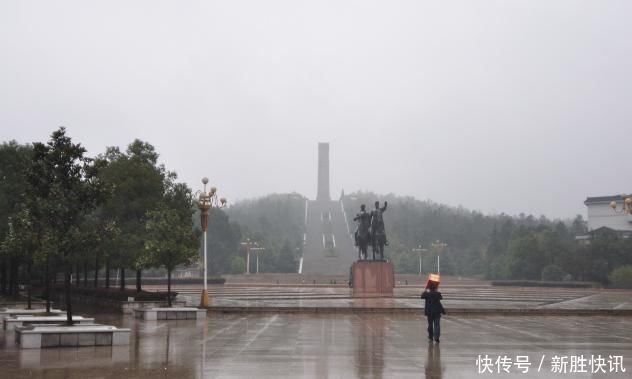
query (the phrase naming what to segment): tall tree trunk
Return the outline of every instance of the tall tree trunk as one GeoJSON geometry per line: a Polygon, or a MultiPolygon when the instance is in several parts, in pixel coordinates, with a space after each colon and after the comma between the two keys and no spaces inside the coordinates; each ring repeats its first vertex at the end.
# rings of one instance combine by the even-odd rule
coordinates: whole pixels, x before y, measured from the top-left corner
{"type": "Polygon", "coordinates": [[[75,266],[76,273],[75,284],[78,288],[80,285],[80,277],[81,279],[80,264],[78,263],[76,263],[75,266]]]}
{"type": "Polygon", "coordinates": [[[84,276],[84,287],[87,288],[88,278],[88,264],[87,259],[84,263],[84,268],[83,272],[84,276]]]}
{"type": "Polygon", "coordinates": [[[136,270],[136,290],[137,292],[141,292],[142,291],[141,282],[142,275],[142,271],[143,270],[140,269],[136,270]]]}
{"type": "Polygon", "coordinates": [[[97,288],[98,286],[98,281],[99,263],[99,254],[96,254],[95,257],[95,264],[94,283],[94,288],[97,288]]]}
{"type": "Polygon", "coordinates": [[[105,271],[105,288],[108,289],[110,288],[110,259],[109,256],[106,260],[105,271]]]}
{"type": "Polygon", "coordinates": [[[7,269],[6,258],[2,257],[1,259],[0,257],[0,293],[5,294],[6,294],[7,288],[7,269]]]}
{"type": "Polygon", "coordinates": [[[65,275],[65,292],[66,314],[67,318],[66,322],[68,326],[73,326],[72,317],[72,313],[71,290],[71,270],[66,270],[65,275]]]}
{"type": "Polygon", "coordinates": [[[14,258],[13,260],[12,258],[11,269],[10,294],[17,299],[19,296],[19,280],[18,276],[19,272],[19,267],[18,260],[14,258]]]}
{"type": "Polygon", "coordinates": [[[46,310],[47,314],[50,314],[51,306],[50,295],[51,297],[50,288],[50,261],[48,253],[46,256],[45,273],[45,282],[46,310]]]}
{"type": "Polygon", "coordinates": [[[31,281],[32,273],[32,263],[29,261],[27,264],[27,309],[32,309],[32,300],[31,295],[32,279],[31,281]]]}
{"type": "Polygon", "coordinates": [[[13,259],[9,257],[8,262],[8,282],[7,295],[12,296],[13,296],[14,292],[14,285],[13,264],[13,259]]]}
{"type": "Polygon", "coordinates": [[[172,306],[171,295],[171,270],[172,269],[168,268],[168,295],[167,293],[168,306],[170,307],[172,306]]]}
{"type": "Polygon", "coordinates": [[[126,281],[125,276],[125,268],[120,268],[121,275],[120,276],[121,279],[120,284],[120,290],[123,291],[125,290],[126,281]]]}

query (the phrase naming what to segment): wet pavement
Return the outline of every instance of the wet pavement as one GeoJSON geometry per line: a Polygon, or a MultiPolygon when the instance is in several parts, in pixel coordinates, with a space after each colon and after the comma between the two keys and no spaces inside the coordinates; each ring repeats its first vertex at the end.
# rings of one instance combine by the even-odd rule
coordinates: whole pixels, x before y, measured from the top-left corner
{"type": "Polygon", "coordinates": [[[13,332],[0,332],[0,378],[277,378],[281,377],[334,378],[360,377],[365,378],[467,378],[520,377],[528,378],[597,377],[630,378],[632,374],[632,317],[551,317],[547,316],[517,317],[490,316],[482,317],[458,317],[448,315],[442,319],[442,336],[440,345],[426,342],[425,320],[419,315],[370,315],[210,314],[208,320],[164,321],[144,321],[116,314],[97,314],[95,310],[81,309],[79,314],[96,318],[100,322],[132,328],[131,345],[127,347],[97,347],[20,350],[13,344],[13,332]],[[590,374],[563,374],[551,372],[553,356],[582,356],[589,358],[593,356],[621,356],[626,373],[590,374]],[[510,374],[496,372],[479,374],[476,362],[480,355],[494,361],[503,356],[515,360],[517,356],[527,356],[531,366],[526,374],[519,373],[515,365],[510,368],[510,374]]]}

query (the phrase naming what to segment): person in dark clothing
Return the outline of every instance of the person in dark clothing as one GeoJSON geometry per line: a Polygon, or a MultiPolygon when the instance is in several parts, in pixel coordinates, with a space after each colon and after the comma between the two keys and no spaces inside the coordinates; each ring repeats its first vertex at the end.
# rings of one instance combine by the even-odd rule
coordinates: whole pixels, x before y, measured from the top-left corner
{"type": "Polygon", "coordinates": [[[421,295],[421,299],[425,300],[424,314],[427,316],[428,324],[428,338],[430,342],[434,339],[438,344],[440,341],[440,319],[442,314],[446,314],[444,307],[441,303],[442,295],[437,289],[437,285],[431,282],[428,287],[421,295]]]}

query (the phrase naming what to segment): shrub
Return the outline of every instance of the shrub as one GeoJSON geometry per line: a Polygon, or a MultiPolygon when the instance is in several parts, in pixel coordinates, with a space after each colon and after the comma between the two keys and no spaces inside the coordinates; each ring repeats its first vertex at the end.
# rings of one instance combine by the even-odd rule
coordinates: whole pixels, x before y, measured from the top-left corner
{"type": "Polygon", "coordinates": [[[609,276],[610,281],[614,287],[621,288],[632,288],[632,265],[625,265],[617,268],[612,271],[609,276]]]}
{"type": "Polygon", "coordinates": [[[541,273],[541,277],[543,281],[562,281],[566,275],[566,273],[563,269],[556,265],[548,265],[543,268],[541,273]]]}
{"type": "Polygon", "coordinates": [[[246,268],[246,264],[243,258],[239,256],[234,256],[231,261],[231,274],[240,274],[244,273],[246,268]]]}

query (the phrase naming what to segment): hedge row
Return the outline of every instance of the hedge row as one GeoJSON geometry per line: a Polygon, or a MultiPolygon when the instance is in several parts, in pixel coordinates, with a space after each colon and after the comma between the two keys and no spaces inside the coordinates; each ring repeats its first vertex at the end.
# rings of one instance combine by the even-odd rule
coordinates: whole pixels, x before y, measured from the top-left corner
{"type": "MultiPolygon", "coordinates": [[[[75,296],[88,296],[113,300],[120,301],[127,301],[131,296],[136,301],[167,301],[167,292],[154,292],[142,291],[138,292],[134,289],[130,288],[126,288],[125,290],[121,290],[118,288],[110,288],[108,289],[104,288],[82,287],[71,287],[71,294],[75,296]]],[[[58,286],[52,289],[57,292],[64,292],[64,286],[58,286]]],[[[176,299],[177,293],[172,291],[171,294],[172,299],[176,299]]]]}

